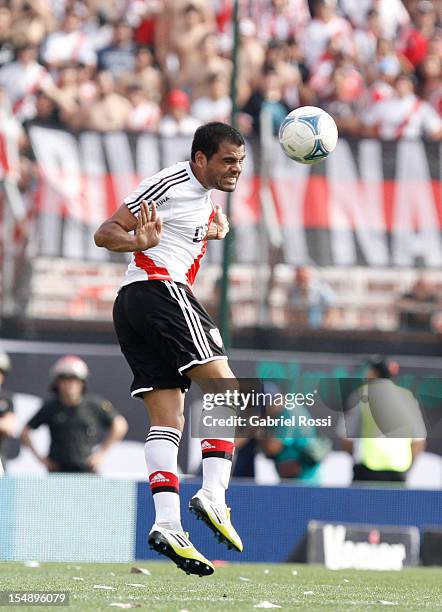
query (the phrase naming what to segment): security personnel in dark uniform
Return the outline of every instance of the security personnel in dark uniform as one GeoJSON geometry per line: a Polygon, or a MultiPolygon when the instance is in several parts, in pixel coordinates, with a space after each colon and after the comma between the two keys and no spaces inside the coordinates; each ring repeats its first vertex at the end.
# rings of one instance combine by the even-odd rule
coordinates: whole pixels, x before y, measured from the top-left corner
{"type": "Polygon", "coordinates": [[[11,371],[11,365],[9,357],[6,352],[0,350],[0,475],[2,475],[4,462],[3,456],[4,450],[4,442],[7,436],[14,436],[14,432],[16,423],[16,418],[13,412],[13,403],[11,394],[7,390],[2,387],[6,376],[11,371]]]}
{"type": "Polygon", "coordinates": [[[85,362],[76,356],[65,356],[57,361],[51,370],[51,384],[55,397],[44,402],[39,411],[33,416],[24,429],[21,436],[22,441],[47,468],[51,472],[96,472],[106,453],[113,444],[123,438],[127,431],[127,423],[123,416],[117,414],[111,403],[95,395],[85,393],[86,380],[88,376],[88,368],[85,362]],[[49,427],[51,439],[50,449],[48,457],[42,457],[33,446],[29,433],[31,429],[36,429],[44,424],[49,427]],[[97,452],[93,450],[103,431],[107,431],[107,435],[101,443],[97,452]]]}

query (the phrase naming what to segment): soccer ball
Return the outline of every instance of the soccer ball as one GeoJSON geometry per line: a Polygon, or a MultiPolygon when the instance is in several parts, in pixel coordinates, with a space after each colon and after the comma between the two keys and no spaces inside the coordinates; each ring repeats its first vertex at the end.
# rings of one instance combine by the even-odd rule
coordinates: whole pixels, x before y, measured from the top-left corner
{"type": "Polygon", "coordinates": [[[334,119],[326,112],[318,107],[306,106],[291,111],[284,119],[279,130],[279,141],[286,155],[295,161],[305,164],[315,164],[326,158],[336,148],[338,137],[338,131],[334,119]]]}

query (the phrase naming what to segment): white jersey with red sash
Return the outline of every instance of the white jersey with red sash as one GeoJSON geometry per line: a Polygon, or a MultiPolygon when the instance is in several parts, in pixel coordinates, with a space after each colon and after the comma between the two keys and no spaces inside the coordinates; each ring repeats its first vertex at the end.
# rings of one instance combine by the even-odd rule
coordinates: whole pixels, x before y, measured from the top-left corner
{"type": "Polygon", "coordinates": [[[214,216],[214,207],[210,198],[211,190],[204,188],[194,175],[188,162],[179,162],[142,181],[139,186],[123,201],[133,214],[137,216],[142,201],[156,201],[158,213],[163,219],[163,235],[158,245],[145,251],[133,253],[122,286],[141,280],[167,280],[185,284],[191,288],[200,267],[200,262],[206,250],[206,236],[209,225],[214,216]]]}

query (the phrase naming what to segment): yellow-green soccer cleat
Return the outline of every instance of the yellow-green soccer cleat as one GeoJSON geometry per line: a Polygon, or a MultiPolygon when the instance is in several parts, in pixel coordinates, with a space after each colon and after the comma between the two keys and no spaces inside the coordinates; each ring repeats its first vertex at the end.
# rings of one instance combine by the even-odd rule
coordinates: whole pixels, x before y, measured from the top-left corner
{"type": "Polygon", "coordinates": [[[214,571],[214,567],[210,561],[197,551],[188,538],[188,534],[181,531],[173,531],[154,525],[149,533],[148,542],[150,548],[161,554],[166,556],[172,560],[177,566],[188,574],[195,574],[201,576],[206,576],[211,575],[214,571]]]}
{"type": "Polygon", "coordinates": [[[231,523],[230,514],[230,509],[224,504],[216,504],[209,499],[201,490],[189,501],[189,510],[196,515],[198,520],[203,520],[205,523],[214,533],[219,542],[227,545],[228,549],[234,549],[240,552],[243,552],[243,545],[240,537],[231,523]]]}

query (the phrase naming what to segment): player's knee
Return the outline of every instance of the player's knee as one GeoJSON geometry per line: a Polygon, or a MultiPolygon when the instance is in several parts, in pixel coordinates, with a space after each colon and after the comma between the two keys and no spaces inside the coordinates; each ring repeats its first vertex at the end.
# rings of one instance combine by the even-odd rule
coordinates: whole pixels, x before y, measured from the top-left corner
{"type": "Polygon", "coordinates": [[[170,414],[154,414],[150,415],[150,425],[157,427],[168,427],[176,429],[182,432],[184,428],[185,418],[183,414],[170,414]]]}
{"type": "Polygon", "coordinates": [[[205,393],[218,394],[222,394],[228,391],[234,392],[235,390],[239,390],[239,383],[229,366],[227,360],[216,360],[194,368],[188,375],[200,388],[205,393]]]}

